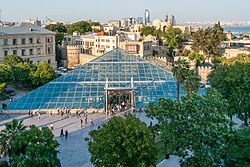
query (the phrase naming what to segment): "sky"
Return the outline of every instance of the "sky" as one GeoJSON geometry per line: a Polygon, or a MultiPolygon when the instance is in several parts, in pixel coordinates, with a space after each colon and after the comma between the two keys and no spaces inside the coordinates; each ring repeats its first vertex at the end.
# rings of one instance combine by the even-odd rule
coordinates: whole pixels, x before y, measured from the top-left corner
{"type": "Polygon", "coordinates": [[[250,21],[250,11],[249,13],[250,0],[173,0],[102,0],[0,0],[1,19],[4,21],[23,21],[29,18],[37,18],[44,21],[46,16],[47,17],[54,21],[67,22],[73,22],[90,19],[93,21],[99,21],[103,23],[109,20],[120,19],[127,17],[135,17],[144,16],[145,9],[149,9],[150,13],[151,21],[157,18],[159,18],[163,20],[166,14],[175,16],[177,22],[186,22],[188,21],[193,22],[200,21],[198,22],[209,21],[250,21]]]}

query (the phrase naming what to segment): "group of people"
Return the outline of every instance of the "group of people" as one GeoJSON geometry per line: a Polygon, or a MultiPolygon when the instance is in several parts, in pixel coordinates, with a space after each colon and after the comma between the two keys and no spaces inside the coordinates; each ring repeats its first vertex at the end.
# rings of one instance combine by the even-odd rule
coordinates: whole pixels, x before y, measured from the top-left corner
{"type": "MultiPolygon", "coordinates": [[[[64,108],[62,109],[57,109],[58,116],[59,114],[60,116],[60,120],[64,119],[64,112],[67,116],[67,118],[71,118],[71,113],[70,109],[64,108]]],[[[52,117],[52,113],[51,111],[51,115],[52,117]]]]}
{"type": "MultiPolygon", "coordinates": [[[[85,124],[89,123],[88,122],[88,116],[86,114],[84,120],[85,120],[85,124]]],[[[83,119],[80,119],[80,123],[82,129],[83,126],[83,119]]],[[[91,126],[94,126],[94,121],[92,117],[91,120],[91,126]]]]}
{"type": "Polygon", "coordinates": [[[60,132],[60,138],[65,137],[66,140],[68,136],[68,131],[66,129],[65,133],[64,133],[63,127],[60,132]]]}

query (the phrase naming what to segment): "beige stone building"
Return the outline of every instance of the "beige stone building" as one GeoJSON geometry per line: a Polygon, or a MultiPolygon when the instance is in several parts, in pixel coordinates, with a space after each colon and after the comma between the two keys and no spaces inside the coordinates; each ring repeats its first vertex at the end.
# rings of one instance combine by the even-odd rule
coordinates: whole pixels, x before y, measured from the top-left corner
{"type": "Polygon", "coordinates": [[[152,56],[153,54],[152,45],[152,41],[143,41],[139,42],[135,41],[123,41],[125,42],[120,42],[120,48],[124,49],[127,52],[138,56],[139,57],[143,57],[152,56]]]}
{"type": "Polygon", "coordinates": [[[55,69],[57,65],[55,59],[55,33],[37,26],[30,23],[16,23],[16,24],[9,26],[0,26],[0,63],[2,63],[3,57],[9,55],[15,55],[19,56],[24,59],[29,59],[32,63],[36,64],[40,62],[41,61],[45,61],[49,63],[55,69]]]}

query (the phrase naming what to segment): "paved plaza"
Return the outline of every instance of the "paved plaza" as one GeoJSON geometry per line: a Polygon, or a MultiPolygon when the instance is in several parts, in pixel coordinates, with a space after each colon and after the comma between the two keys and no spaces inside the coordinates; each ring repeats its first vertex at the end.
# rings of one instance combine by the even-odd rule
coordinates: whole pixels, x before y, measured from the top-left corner
{"type": "MultiPolygon", "coordinates": [[[[58,156],[60,160],[63,167],[70,167],[68,166],[77,167],[90,167],[94,166],[90,162],[90,158],[91,156],[89,152],[88,153],[87,143],[84,139],[89,136],[88,134],[91,130],[95,129],[110,118],[104,114],[98,113],[93,114],[88,114],[88,121],[86,125],[83,114],[79,119],[74,113],[71,118],[65,118],[60,121],[60,115],[53,115],[52,117],[48,114],[42,114],[40,120],[38,120],[38,116],[34,114],[34,116],[30,118],[28,114],[24,115],[16,115],[10,114],[10,118],[6,118],[5,114],[0,114],[0,130],[2,130],[5,124],[10,122],[14,118],[20,120],[25,120],[22,122],[26,125],[30,125],[33,124],[40,128],[45,126],[50,127],[51,122],[53,124],[54,128],[53,132],[56,140],[61,144],[59,148],[60,152],[58,156]],[[63,129],[69,131],[68,139],[60,138],[60,130],[63,129]],[[91,117],[94,121],[94,128],[91,124],[91,117]],[[83,127],[81,127],[80,119],[83,119],[83,127]]],[[[169,160],[165,160],[159,163],[156,167],[163,167],[167,166],[174,167],[179,167],[178,158],[171,156],[169,160]]],[[[152,120],[146,117],[144,113],[136,113],[136,117],[147,123],[149,125],[151,120],[154,125],[156,122],[156,120],[152,120]]]]}

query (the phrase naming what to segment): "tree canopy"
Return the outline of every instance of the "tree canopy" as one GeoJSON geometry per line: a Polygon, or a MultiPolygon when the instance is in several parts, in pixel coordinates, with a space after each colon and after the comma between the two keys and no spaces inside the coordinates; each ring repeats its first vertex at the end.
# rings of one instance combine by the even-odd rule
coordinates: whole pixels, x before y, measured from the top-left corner
{"type": "Polygon", "coordinates": [[[81,21],[74,23],[68,26],[67,27],[67,34],[73,34],[73,32],[77,31],[81,33],[79,34],[85,34],[83,33],[92,31],[90,22],[84,21],[81,21]]]}
{"type": "Polygon", "coordinates": [[[11,123],[5,125],[5,129],[0,132],[0,146],[1,152],[4,156],[9,158],[10,166],[22,166],[31,167],[35,166],[40,167],[48,166],[53,167],[60,167],[60,162],[57,156],[59,143],[53,139],[53,135],[49,128],[44,127],[40,130],[33,125],[28,128],[21,123],[23,122],[13,119],[11,123]]]}
{"type": "Polygon", "coordinates": [[[221,150],[223,145],[227,140],[231,130],[232,123],[226,116],[226,112],[228,108],[228,104],[227,103],[218,92],[212,89],[208,89],[205,95],[190,94],[189,96],[183,96],[180,101],[169,99],[159,99],[159,103],[155,104],[150,103],[147,110],[149,116],[157,119],[159,123],[162,136],[162,138],[166,144],[168,153],[182,157],[182,166],[195,166],[199,167],[208,166],[220,166],[222,157],[221,150]]]}
{"type": "Polygon", "coordinates": [[[234,64],[228,65],[224,65],[216,66],[209,76],[209,80],[211,84],[212,87],[218,90],[222,94],[224,98],[228,100],[230,105],[229,115],[231,116],[235,114],[237,114],[238,118],[244,121],[245,125],[247,125],[248,118],[250,118],[250,95],[249,97],[250,91],[250,63],[235,62],[234,64]]]}
{"type": "Polygon", "coordinates": [[[46,62],[42,61],[37,65],[37,68],[35,72],[31,74],[32,76],[32,83],[37,86],[40,86],[47,83],[56,78],[56,74],[52,67],[46,62]]]}
{"type": "Polygon", "coordinates": [[[33,88],[39,86],[48,82],[54,79],[55,79],[56,75],[52,67],[46,62],[40,62],[37,66],[34,64],[32,64],[28,61],[23,61],[21,57],[11,55],[5,57],[5,61],[3,62],[6,64],[1,64],[0,67],[0,83],[4,83],[12,85],[19,87],[33,88]]]}
{"type": "Polygon", "coordinates": [[[153,26],[146,26],[141,28],[141,33],[142,31],[143,35],[147,36],[150,35],[157,36],[157,31],[155,27],[153,26]]]}
{"type": "Polygon", "coordinates": [[[89,148],[89,152],[91,153],[91,161],[94,165],[98,167],[105,166],[109,166],[138,167],[136,166],[146,167],[155,166],[155,162],[156,150],[154,142],[149,129],[147,128],[146,124],[142,122],[138,119],[131,115],[129,115],[124,118],[118,117],[114,117],[100,128],[101,129],[91,131],[89,134],[91,138],[87,139],[89,148]]]}
{"type": "Polygon", "coordinates": [[[219,46],[224,39],[225,41],[225,36],[223,32],[223,28],[221,26],[219,21],[217,24],[215,24],[213,28],[209,27],[205,29],[199,29],[192,35],[193,45],[192,43],[192,48],[195,52],[204,51],[202,52],[208,56],[213,55],[217,55],[219,54],[218,49],[219,46]]]}
{"type": "Polygon", "coordinates": [[[244,167],[249,167],[250,165],[250,127],[245,127],[241,129],[239,129],[231,136],[226,144],[225,149],[225,156],[226,158],[224,159],[225,163],[225,166],[244,167]]]}
{"type": "Polygon", "coordinates": [[[174,56],[173,53],[173,51],[180,48],[180,45],[184,37],[183,33],[182,33],[181,29],[177,28],[174,28],[171,26],[167,28],[166,32],[164,32],[160,35],[162,35],[162,39],[165,45],[168,46],[169,52],[169,56],[174,56]]]}

